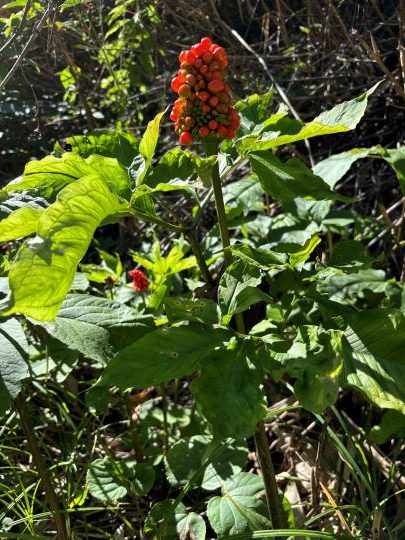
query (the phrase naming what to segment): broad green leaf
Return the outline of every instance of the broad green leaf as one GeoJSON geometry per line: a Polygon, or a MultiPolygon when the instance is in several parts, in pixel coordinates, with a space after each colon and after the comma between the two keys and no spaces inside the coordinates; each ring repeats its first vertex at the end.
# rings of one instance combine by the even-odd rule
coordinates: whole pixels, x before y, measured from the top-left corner
{"type": "Polygon", "coordinates": [[[308,240],[302,248],[296,251],[289,253],[289,262],[291,267],[293,268],[297,267],[301,268],[302,264],[306,262],[314,250],[322,240],[318,236],[314,236],[308,240]]]}
{"type": "Polygon", "coordinates": [[[146,495],[152,489],[155,479],[155,471],[152,465],[145,463],[135,463],[131,468],[131,478],[133,475],[133,479],[130,484],[130,491],[137,497],[142,497],[146,495]]]}
{"type": "Polygon", "coordinates": [[[350,318],[346,336],[351,350],[346,349],[344,379],[345,383],[356,388],[365,394],[367,398],[378,406],[385,409],[393,409],[405,415],[405,390],[402,382],[405,363],[403,353],[405,346],[405,315],[401,312],[395,310],[381,309],[374,309],[357,313],[350,318]]]}
{"type": "Polygon", "coordinates": [[[173,379],[192,374],[198,369],[201,360],[212,354],[214,349],[230,338],[230,334],[226,330],[220,329],[202,330],[201,326],[191,325],[176,327],[164,327],[149,333],[131,345],[120,351],[109,363],[104,371],[98,384],[100,386],[114,385],[121,389],[136,387],[140,388],[168,382],[173,379]]]}
{"type": "Polygon", "coordinates": [[[22,193],[9,193],[3,190],[0,190],[0,219],[5,218],[17,210],[27,207],[37,210],[42,210],[48,207],[49,203],[44,199],[40,197],[34,197],[24,192],[22,193]]]}
{"type": "Polygon", "coordinates": [[[109,215],[124,207],[117,194],[96,174],[82,178],[64,188],[58,196],[56,202],[43,212],[37,226],[37,236],[29,240],[20,248],[9,275],[10,287],[12,292],[9,303],[4,313],[9,314],[18,312],[42,321],[54,320],[74,278],[77,266],[81,259],[85,255],[97,226],[109,215]]]}
{"type": "Polygon", "coordinates": [[[234,244],[229,248],[232,254],[239,260],[244,261],[250,265],[256,266],[264,270],[268,270],[280,266],[285,266],[287,262],[287,258],[285,254],[281,253],[265,248],[254,248],[247,244],[234,244]]]}
{"type": "Polygon", "coordinates": [[[380,444],[386,442],[389,438],[393,437],[401,439],[405,437],[405,415],[395,410],[388,410],[383,416],[379,424],[374,426],[370,431],[368,435],[370,439],[380,444]]]}
{"type": "Polygon", "coordinates": [[[202,517],[195,512],[187,513],[185,505],[181,502],[174,506],[174,501],[170,500],[165,500],[159,502],[153,506],[145,521],[145,527],[144,529],[146,533],[155,532],[155,538],[171,540],[191,538],[194,540],[206,540],[206,526],[202,517]]]}
{"type": "Polygon", "coordinates": [[[194,300],[177,296],[179,297],[167,297],[164,301],[164,307],[170,323],[172,323],[187,320],[204,324],[208,326],[214,324],[218,324],[220,319],[218,305],[212,300],[204,298],[194,300]]]}
{"type": "Polygon", "coordinates": [[[387,150],[383,155],[384,159],[393,167],[397,175],[402,193],[405,196],[405,147],[400,148],[387,150]]]}
{"type": "Polygon", "coordinates": [[[28,346],[22,326],[16,319],[9,319],[0,321],[0,415],[4,414],[11,404],[11,401],[15,399],[22,388],[23,382],[29,375],[28,365],[25,359],[27,355],[28,346]]]}
{"type": "Polygon", "coordinates": [[[271,89],[263,95],[253,94],[242,100],[236,102],[235,107],[238,111],[241,119],[241,123],[240,127],[243,134],[252,133],[259,131],[263,122],[268,118],[268,113],[272,100],[273,94],[273,90],[271,89]]]}
{"type": "Polygon", "coordinates": [[[68,152],[63,154],[61,158],[49,156],[37,161],[32,161],[28,162],[25,168],[23,177],[19,182],[7,184],[4,189],[5,191],[16,192],[35,189],[35,192],[46,198],[52,198],[65,187],[78,179],[92,174],[96,174],[107,183],[111,184],[118,193],[125,193],[129,187],[129,178],[126,170],[116,159],[96,155],[92,155],[85,159],[76,153],[68,152]]]}
{"type": "Polygon", "coordinates": [[[115,501],[123,498],[127,493],[127,487],[123,484],[120,468],[121,464],[109,457],[106,457],[102,459],[97,459],[91,463],[90,467],[87,472],[86,478],[89,491],[94,497],[102,501],[115,501]]]}
{"type": "Polygon", "coordinates": [[[374,257],[370,257],[367,253],[366,247],[362,243],[352,240],[343,240],[335,245],[330,260],[330,265],[341,268],[354,269],[361,267],[365,269],[370,266],[376,260],[374,257]]]}
{"type": "Polygon", "coordinates": [[[243,344],[236,350],[221,349],[211,353],[202,364],[200,374],[191,384],[191,389],[197,403],[201,410],[203,415],[210,423],[214,437],[223,438],[229,437],[238,438],[251,436],[254,432],[257,422],[266,416],[266,406],[262,388],[262,372],[251,363],[246,354],[246,348],[243,344]]]}
{"type": "Polygon", "coordinates": [[[63,343],[71,349],[79,351],[87,357],[97,361],[105,362],[112,357],[116,349],[120,349],[142,337],[152,329],[153,319],[149,316],[138,315],[133,309],[102,297],[98,297],[82,294],[70,294],[66,298],[54,322],[41,324],[49,334],[63,343]]]}
{"type": "Polygon", "coordinates": [[[242,212],[246,214],[251,211],[260,212],[264,209],[263,198],[264,192],[258,179],[252,175],[226,185],[223,189],[223,193],[225,206],[233,208],[236,207],[240,208],[242,212]]]}
{"type": "Polygon", "coordinates": [[[331,301],[343,303],[351,303],[355,301],[356,297],[364,291],[369,290],[375,293],[384,293],[389,284],[386,280],[384,271],[380,270],[367,269],[351,273],[344,273],[343,271],[337,270],[328,276],[326,275],[317,281],[317,290],[331,301]]]}
{"type": "Polygon", "coordinates": [[[25,207],[16,210],[11,214],[0,222],[0,242],[5,242],[24,237],[36,232],[37,225],[38,221],[44,210],[35,209],[30,207],[25,207]]]}
{"type": "Polygon", "coordinates": [[[225,272],[221,279],[218,291],[218,299],[222,314],[222,319],[225,325],[229,323],[233,314],[242,312],[252,305],[262,301],[271,301],[271,298],[257,287],[261,281],[260,271],[255,267],[248,264],[243,264],[240,262],[236,262],[225,272]]]}
{"type": "Polygon", "coordinates": [[[294,393],[302,406],[318,414],[322,414],[328,406],[334,405],[338,397],[339,389],[339,385],[336,378],[326,375],[316,375],[309,378],[305,373],[301,378],[296,381],[294,385],[294,393]]]}
{"type": "Polygon", "coordinates": [[[133,134],[107,130],[101,130],[85,135],[75,135],[67,138],[66,142],[72,146],[72,152],[78,153],[84,158],[93,154],[97,154],[105,157],[116,158],[124,167],[129,167],[135,156],[139,151],[139,141],[133,134]]]}
{"type": "Polygon", "coordinates": [[[331,110],[323,112],[312,121],[308,123],[303,122],[299,120],[283,117],[278,121],[268,126],[272,130],[267,130],[262,133],[260,138],[254,135],[240,139],[238,146],[239,153],[254,152],[268,150],[272,148],[317,136],[349,131],[355,128],[363,116],[367,106],[368,97],[376,90],[380,83],[379,82],[366,92],[352,100],[341,103],[332,108],[331,110]]]}
{"type": "Polygon", "coordinates": [[[247,533],[252,531],[271,528],[271,524],[267,515],[264,503],[257,496],[264,491],[264,486],[262,478],[251,473],[241,472],[224,483],[221,490],[222,494],[209,500],[207,508],[207,515],[211,525],[219,537],[226,537],[235,534],[247,533]]]}
{"type": "Polygon", "coordinates": [[[249,155],[252,169],[257,175],[265,192],[272,196],[275,200],[284,201],[289,201],[299,197],[310,197],[316,200],[331,199],[341,198],[332,191],[327,183],[313,173],[303,162],[296,158],[292,158],[284,163],[270,151],[263,152],[254,152],[249,155]]]}
{"type": "Polygon", "coordinates": [[[29,366],[31,373],[36,378],[44,377],[46,380],[51,372],[59,384],[63,382],[76,365],[79,358],[79,353],[76,351],[71,349],[59,340],[55,339],[48,335],[40,335],[39,338],[44,349],[43,358],[33,361],[31,361],[29,366]]]}
{"type": "Polygon", "coordinates": [[[248,451],[246,445],[236,445],[223,444],[212,453],[212,458],[208,466],[203,471],[203,464],[207,456],[207,449],[211,441],[210,437],[197,435],[188,439],[180,440],[171,447],[166,457],[165,461],[166,473],[169,483],[174,486],[185,485],[193,479],[196,485],[200,485],[205,490],[211,491],[221,487],[222,482],[228,479],[233,475],[241,471],[246,462],[248,451]],[[198,471],[201,471],[201,475],[196,478],[198,471]]]}
{"type": "Polygon", "coordinates": [[[315,175],[321,177],[332,189],[340,179],[348,172],[351,167],[357,160],[366,158],[371,154],[377,153],[378,149],[376,147],[372,148],[356,148],[339,154],[333,155],[317,163],[312,169],[315,175]]]}
{"type": "Polygon", "coordinates": [[[158,140],[160,129],[160,121],[165,112],[162,112],[157,114],[153,120],[149,122],[140,142],[139,147],[140,155],[133,160],[130,167],[130,173],[133,180],[135,181],[135,185],[138,186],[142,184],[147,174],[152,162],[158,140]]]}

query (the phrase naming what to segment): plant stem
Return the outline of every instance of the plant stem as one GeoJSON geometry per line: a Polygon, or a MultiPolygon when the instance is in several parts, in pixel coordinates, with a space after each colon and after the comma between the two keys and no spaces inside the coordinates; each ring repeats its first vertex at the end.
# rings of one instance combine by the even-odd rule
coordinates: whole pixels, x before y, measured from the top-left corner
{"type": "Polygon", "coordinates": [[[55,491],[49,475],[48,469],[41,454],[41,452],[26,406],[26,400],[24,395],[21,394],[15,401],[15,405],[19,415],[21,424],[25,433],[29,450],[32,456],[33,462],[38,472],[53,519],[57,533],[58,540],[69,540],[66,523],[63,514],[63,507],[55,491]]]}
{"type": "MultiPolygon", "coordinates": [[[[283,528],[284,521],[273,464],[263,421],[260,421],[257,425],[254,439],[259,463],[263,477],[269,514],[274,528],[283,528]]],[[[224,258],[226,266],[232,265],[233,261],[232,253],[227,249],[230,245],[230,239],[223,197],[218,164],[216,161],[212,173],[212,181],[222,245],[224,249],[224,258]]],[[[207,156],[218,154],[218,142],[214,139],[205,139],[204,144],[204,148],[207,156]]],[[[245,334],[244,322],[242,313],[237,313],[235,317],[237,331],[242,334],[245,334]]]]}
{"type": "Polygon", "coordinates": [[[194,254],[195,257],[203,278],[206,283],[214,283],[208,267],[205,260],[201,247],[198,241],[194,230],[192,230],[186,233],[186,237],[194,254]]]}
{"type": "Polygon", "coordinates": [[[274,468],[269,447],[267,436],[263,421],[260,421],[257,425],[256,431],[254,437],[257,453],[257,457],[263,477],[268,508],[271,518],[273,529],[283,529],[286,525],[277,486],[274,468]]]}

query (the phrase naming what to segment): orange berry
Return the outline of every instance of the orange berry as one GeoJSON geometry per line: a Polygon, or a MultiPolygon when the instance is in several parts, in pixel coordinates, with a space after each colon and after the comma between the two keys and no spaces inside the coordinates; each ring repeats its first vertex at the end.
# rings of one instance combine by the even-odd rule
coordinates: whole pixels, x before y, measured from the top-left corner
{"type": "Polygon", "coordinates": [[[217,96],[213,96],[209,99],[209,103],[212,107],[216,107],[218,105],[219,101],[218,97],[217,96]]]}
{"type": "Polygon", "coordinates": [[[184,98],[190,97],[191,91],[191,89],[189,85],[188,84],[184,84],[179,87],[178,92],[179,95],[184,98]]]}
{"type": "Polygon", "coordinates": [[[199,133],[201,137],[205,137],[209,135],[210,131],[208,127],[207,126],[203,126],[199,129],[199,133]]]}
{"type": "Polygon", "coordinates": [[[212,44],[212,42],[211,38],[207,37],[205,37],[201,39],[201,44],[204,48],[207,52],[212,44]]]}

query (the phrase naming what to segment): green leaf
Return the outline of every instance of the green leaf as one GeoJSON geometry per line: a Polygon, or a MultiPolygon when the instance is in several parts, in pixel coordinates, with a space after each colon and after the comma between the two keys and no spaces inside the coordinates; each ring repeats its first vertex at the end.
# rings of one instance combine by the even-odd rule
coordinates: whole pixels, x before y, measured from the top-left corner
{"type": "Polygon", "coordinates": [[[302,266],[308,259],[314,250],[319,244],[321,240],[318,236],[314,236],[308,240],[302,248],[296,251],[289,253],[289,262],[291,267],[293,268],[297,267],[301,268],[302,266]]]}
{"type": "Polygon", "coordinates": [[[20,248],[9,275],[10,287],[12,292],[9,304],[3,313],[9,314],[18,312],[43,321],[52,320],[56,316],[74,278],[77,266],[87,250],[97,226],[109,215],[126,206],[102,179],[97,174],[82,178],[64,188],[60,193],[55,203],[43,212],[37,226],[37,236],[29,240],[20,248]]]}
{"type": "Polygon", "coordinates": [[[44,210],[35,209],[30,207],[25,207],[16,210],[11,214],[0,222],[0,242],[5,242],[24,237],[36,232],[37,225],[38,221],[44,210]]]}
{"type": "Polygon", "coordinates": [[[109,457],[106,457],[102,459],[97,459],[91,463],[86,476],[89,492],[96,498],[102,501],[115,501],[124,497],[127,493],[127,489],[123,483],[119,468],[121,464],[109,457]]]}
{"type": "Polygon", "coordinates": [[[41,210],[46,208],[50,205],[46,200],[40,197],[34,197],[24,192],[22,193],[9,193],[3,190],[0,190],[0,220],[8,216],[16,210],[21,209],[25,207],[29,207],[34,209],[41,210]]]}
{"type": "Polygon", "coordinates": [[[234,182],[230,183],[223,187],[223,193],[225,205],[232,208],[236,207],[240,208],[243,213],[246,214],[252,211],[255,212],[260,212],[264,209],[263,198],[264,192],[257,177],[253,175],[234,182]]]}
{"type": "Polygon", "coordinates": [[[133,476],[133,479],[130,484],[130,490],[134,495],[138,497],[142,497],[149,493],[153,486],[155,479],[155,471],[152,465],[145,463],[135,463],[131,468],[131,476],[133,476]]]}
{"type": "Polygon", "coordinates": [[[139,146],[140,155],[136,157],[131,164],[130,169],[130,173],[133,180],[135,181],[135,185],[138,186],[142,184],[147,174],[152,162],[158,140],[160,128],[160,121],[165,112],[162,112],[157,114],[153,120],[149,122],[141,140],[139,146]]]}
{"type": "Polygon", "coordinates": [[[397,175],[402,193],[405,196],[405,147],[402,148],[387,150],[383,156],[386,161],[393,167],[397,175]]]}
{"type": "Polygon", "coordinates": [[[187,320],[204,324],[208,326],[219,323],[219,314],[218,305],[212,300],[204,298],[194,300],[177,296],[179,297],[167,297],[164,301],[164,307],[170,323],[172,323],[187,320]]]}
{"type": "Polygon", "coordinates": [[[339,195],[334,193],[327,184],[320,177],[315,175],[303,162],[296,158],[291,158],[285,164],[270,151],[264,152],[254,152],[249,155],[252,169],[257,175],[265,192],[271,195],[275,200],[284,201],[289,201],[299,197],[310,197],[315,200],[332,199],[341,198],[339,195]]]}
{"type": "Polygon", "coordinates": [[[378,147],[374,147],[372,148],[356,148],[339,154],[333,155],[317,163],[312,169],[315,175],[321,177],[332,189],[340,179],[348,172],[351,167],[357,160],[366,158],[371,154],[378,153],[378,147]]]}
{"type": "Polygon", "coordinates": [[[166,473],[169,483],[174,486],[185,485],[193,479],[196,485],[200,485],[204,489],[210,491],[221,487],[222,482],[228,479],[233,475],[241,471],[246,462],[248,451],[246,445],[236,445],[222,444],[212,452],[212,458],[208,466],[203,471],[203,464],[207,456],[207,450],[211,442],[211,438],[199,435],[184,440],[180,440],[171,447],[166,457],[165,461],[166,473]],[[202,471],[200,477],[196,478],[198,471],[202,471]]]}
{"type": "Polygon", "coordinates": [[[250,473],[240,472],[222,485],[222,494],[209,500],[207,508],[207,515],[211,525],[217,534],[221,537],[225,537],[234,534],[246,533],[257,530],[271,528],[271,524],[268,518],[263,502],[258,499],[258,496],[264,489],[263,479],[258,476],[250,473]]]}
{"type": "Polygon", "coordinates": [[[322,113],[312,121],[308,123],[293,119],[283,117],[269,126],[272,130],[267,130],[263,132],[259,140],[257,136],[246,137],[241,139],[238,144],[238,149],[241,154],[248,152],[254,152],[268,150],[272,148],[317,136],[349,131],[355,128],[363,116],[367,106],[368,97],[373,93],[382,81],[380,81],[369,90],[352,100],[341,103],[329,110],[322,113]]]}
{"type": "Polygon", "coordinates": [[[257,422],[266,416],[266,406],[262,388],[262,372],[252,364],[248,358],[245,345],[242,345],[238,350],[221,349],[211,353],[202,365],[200,375],[191,383],[191,389],[197,403],[201,410],[203,415],[211,425],[213,436],[222,439],[229,437],[238,438],[251,436],[254,432],[257,422]]]}
{"type": "Polygon", "coordinates": [[[373,309],[354,314],[349,320],[349,325],[345,333],[350,348],[345,348],[344,383],[357,388],[371,401],[383,409],[392,409],[405,415],[405,391],[403,383],[403,374],[405,366],[405,361],[403,353],[405,349],[405,314],[399,311],[386,309],[373,309]]]}
{"type": "Polygon", "coordinates": [[[238,111],[241,119],[241,123],[240,127],[243,134],[255,132],[259,131],[263,122],[268,118],[268,113],[272,100],[273,94],[273,90],[271,89],[263,95],[253,94],[242,100],[236,102],[235,107],[238,111]]]}
{"type": "Polygon", "coordinates": [[[201,326],[191,325],[176,327],[165,327],[151,332],[134,343],[120,351],[109,363],[104,371],[98,386],[114,385],[121,389],[127,389],[133,387],[145,387],[168,382],[173,379],[191,374],[197,370],[202,359],[212,354],[213,350],[229,339],[230,335],[226,330],[220,329],[202,330],[201,326]]]}
{"type": "Polygon", "coordinates": [[[22,326],[16,319],[0,320],[0,415],[3,415],[10,406],[12,401],[16,398],[22,387],[24,379],[29,375],[28,365],[25,359],[27,355],[28,346],[22,326]]]}
{"type": "Polygon", "coordinates": [[[375,293],[384,293],[389,285],[385,278],[385,272],[381,270],[366,269],[351,273],[347,273],[337,270],[329,275],[322,276],[317,282],[317,289],[321,294],[326,296],[331,301],[342,303],[353,303],[358,295],[367,289],[375,293]]]}
{"type": "Polygon", "coordinates": [[[246,264],[240,262],[236,262],[228,268],[221,279],[218,291],[218,299],[222,314],[222,319],[225,325],[229,323],[233,314],[242,312],[252,305],[262,301],[271,301],[270,297],[256,286],[260,284],[261,280],[260,272],[256,267],[246,264]]]}
{"type": "MultiPolygon", "coordinates": [[[[287,257],[283,254],[263,247],[261,248],[254,248],[247,244],[234,244],[229,248],[234,257],[249,264],[257,267],[266,270],[281,266],[282,267],[286,265],[287,261],[287,257]]],[[[261,283],[259,282],[255,284],[261,283]]]]}
{"type": "Polygon", "coordinates": [[[73,350],[79,351],[87,357],[105,363],[113,355],[116,349],[123,348],[128,342],[132,342],[143,336],[152,329],[152,318],[148,316],[140,316],[132,309],[104,298],[80,294],[72,294],[67,296],[54,322],[41,324],[49,334],[60,341],[73,350]]]}
{"type": "Polygon", "coordinates": [[[133,134],[107,130],[99,130],[86,135],[75,135],[67,138],[65,142],[72,146],[72,152],[78,153],[84,158],[93,154],[97,154],[106,157],[115,158],[125,167],[129,167],[135,156],[139,151],[139,141],[133,134]]]}
{"type": "Polygon", "coordinates": [[[330,265],[341,268],[368,268],[375,260],[375,258],[369,256],[365,246],[359,242],[352,240],[344,240],[337,243],[334,247],[330,261],[330,265]]]}
{"type": "Polygon", "coordinates": [[[400,439],[405,437],[405,415],[395,410],[388,410],[383,416],[380,423],[372,428],[369,433],[369,438],[378,444],[382,444],[392,437],[400,439]]]}
{"type": "Polygon", "coordinates": [[[3,189],[6,191],[15,192],[35,189],[35,192],[46,198],[53,198],[61,190],[65,187],[78,179],[95,173],[107,183],[112,185],[117,192],[125,194],[129,187],[129,179],[128,174],[124,167],[115,159],[96,155],[92,155],[85,159],[79,155],[71,152],[63,153],[61,159],[53,156],[48,156],[38,161],[31,161],[27,163],[22,179],[18,182],[9,184],[3,189]]]}
{"type": "Polygon", "coordinates": [[[194,540],[206,540],[206,528],[205,523],[201,516],[193,512],[187,513],[186,508],[182,502],[174,506],[174,501],[170,500],[165,500],[159,502],[153,506],[145,521],[145,526],[144,531],[147,533],[152,531],[156,533],[155,538],[171,540],[191,538],[194,540]]]}

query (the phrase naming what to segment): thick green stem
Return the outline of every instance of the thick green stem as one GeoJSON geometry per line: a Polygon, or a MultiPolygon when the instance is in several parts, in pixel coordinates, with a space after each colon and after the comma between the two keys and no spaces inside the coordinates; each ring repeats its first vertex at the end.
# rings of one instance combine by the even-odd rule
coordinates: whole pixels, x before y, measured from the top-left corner
{"type": "Polygon", "coordinates": [[[257,457],[264,481],[267,503],[272,522],[273,529],[283,529],[286,525],[280,499],[278,491],[274,468],[269,447],[267,436],[263,420],[257,424],[256,432],[254,436],[257,453],[257,457]]]}
{"type": "MultiPolygon", "coordinates": [[[[255,442],[259,464],[262,472],[265,488],[268,509],[272,522],[274,528],[283,528],[284,524],[284,518],[278,491],[273,464],[263,421],[261,421],[257,424],[255,436],[255,442]]],[[[221,182],[219,171],[218,163],[215,163],[212,173],[212,181],[222,245],[224,249],[224,258],[226,266],[232,265],[233,260],[232,253],[227,249],[230,245],[230,238],[223,198],[221,182]]],[[[206,139],[204,142],[204,148],[207,156],[216,155],[218,152],[218,142],[214,139],[206,139]]],[[[245,334],[245,330],[243,318],[243,313],[238,313],[235,317],[236,328],[239,333],[245,334]]]]}
{"type": "Polygon", "coordinates": [[[203,278],[206,283],[214,283],[208,267],[204,258],[202,250],[195,233],[194,230],[192,230],[185,234],[193,252],[200,270],[203,278]]]}
{"type": "Polygon", "coordinates": [[[32,456],[33,461],[40,477],[45,496],[52,514],[53,519],[57,533],[58,540],[68,540],[68,535],[67,528],[63,513],[63,506],[58,498],[49,475],[48,469],[42,457],[40,448],[35,435],[34,429],[30,420],[26,405],[25,396],[21,395],[15,400],[15,405],[19,415],[21,424],[25,433],[29,450],[32,456]]]}

